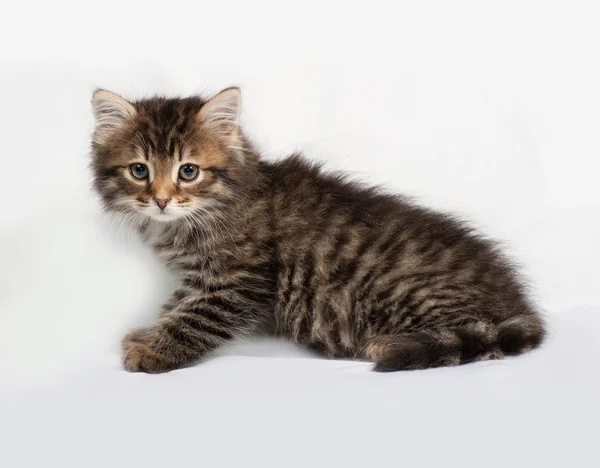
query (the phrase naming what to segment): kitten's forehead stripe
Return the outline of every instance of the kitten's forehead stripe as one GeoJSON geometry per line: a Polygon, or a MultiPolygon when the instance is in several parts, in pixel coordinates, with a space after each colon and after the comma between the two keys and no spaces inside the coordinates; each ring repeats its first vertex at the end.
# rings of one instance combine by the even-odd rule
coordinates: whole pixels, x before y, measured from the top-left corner
{"type": "Polygon", "coordinates": [[[143,137],[157,157],[176,157],[178,148],[180,152],[184,142],[188,141],[193,135],[197,128],[197,115],[204,102],[201,98],[194,97],[181,99],[175,99],[153,98],[139,101],[134,104],[139,113],[139,120],[137,130],[143,137]]]}

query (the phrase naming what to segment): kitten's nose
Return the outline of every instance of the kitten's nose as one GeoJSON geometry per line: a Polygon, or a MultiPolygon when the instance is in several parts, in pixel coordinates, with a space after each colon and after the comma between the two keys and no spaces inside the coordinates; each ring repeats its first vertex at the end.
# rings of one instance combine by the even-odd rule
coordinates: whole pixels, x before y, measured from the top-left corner
{"type": "Polygon", "coordinates": [[[170,200],[171,199],[161,199],[157,198],[155,200],[158,206],[161,210],[161,211],[164,210],[170,200]]]}

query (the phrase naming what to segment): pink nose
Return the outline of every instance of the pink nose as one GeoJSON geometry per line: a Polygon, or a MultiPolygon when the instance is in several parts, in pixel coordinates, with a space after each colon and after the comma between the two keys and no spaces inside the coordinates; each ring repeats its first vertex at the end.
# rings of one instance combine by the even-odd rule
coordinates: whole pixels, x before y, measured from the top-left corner
{"type": "Polygon", "coordinates": [[[161,210],[164,210],[170,200],[171,199],[155,199],[158,206],[161,210]]]}

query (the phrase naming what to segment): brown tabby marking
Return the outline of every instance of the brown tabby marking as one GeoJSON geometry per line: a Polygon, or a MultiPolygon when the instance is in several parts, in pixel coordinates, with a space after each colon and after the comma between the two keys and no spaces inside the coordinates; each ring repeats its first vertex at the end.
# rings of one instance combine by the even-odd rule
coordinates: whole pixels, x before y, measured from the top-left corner
{"type": "Polygon", "coordinates": [[[239,337],[256,334],[278,335],[332,357],[356,357],[374,360],[377,372],[449,366],[519,354],[540,345],[545,335],[543,322],[516,271],[495,244],[455,218],[423,208],[399,196],[351,182],[338,174],[327,174],[297,154],[277,162],[262,161],[239,128],[240,93],[233,87],[206,101],[199,97],[178,99],[152,98],[131,103],[108,91],[96,91],[93,102],[97,125],[92,143],[95,186],[107,210],[125,218],[153,248],[159,259],[181,276],[181,287],[175,291],[152,328],[130,332],[123,340],[123,362],[126,370],[158,373],[190,365],[217,348],[239,337]],[[185,166],[198,169],[197,178],[183,178],[185,166]],[[135,167],[142,167],[142,176],[136,177],[135,167]]]}

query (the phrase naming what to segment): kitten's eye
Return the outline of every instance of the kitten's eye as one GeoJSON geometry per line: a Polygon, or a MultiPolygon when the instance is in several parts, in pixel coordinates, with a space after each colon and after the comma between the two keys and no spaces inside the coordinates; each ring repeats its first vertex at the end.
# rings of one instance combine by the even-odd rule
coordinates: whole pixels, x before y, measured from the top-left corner
{"type": "Polygon", "coordinates": [[[133,176],[137,179],[144,179],[148,177],[149,176],[149,172],[148,167],[144,164],[139,163],[135,163],[130,166],[130,169],[133,176]]]}
{"type": "Polygon", "coordinates": [[[199,173],[199,169],[198,166],[191,164],[186,164],[182,166],[181,167],[179,171],[179,177],[184,180],[186,181],[190,181],[195,180],[199,173]]]}

